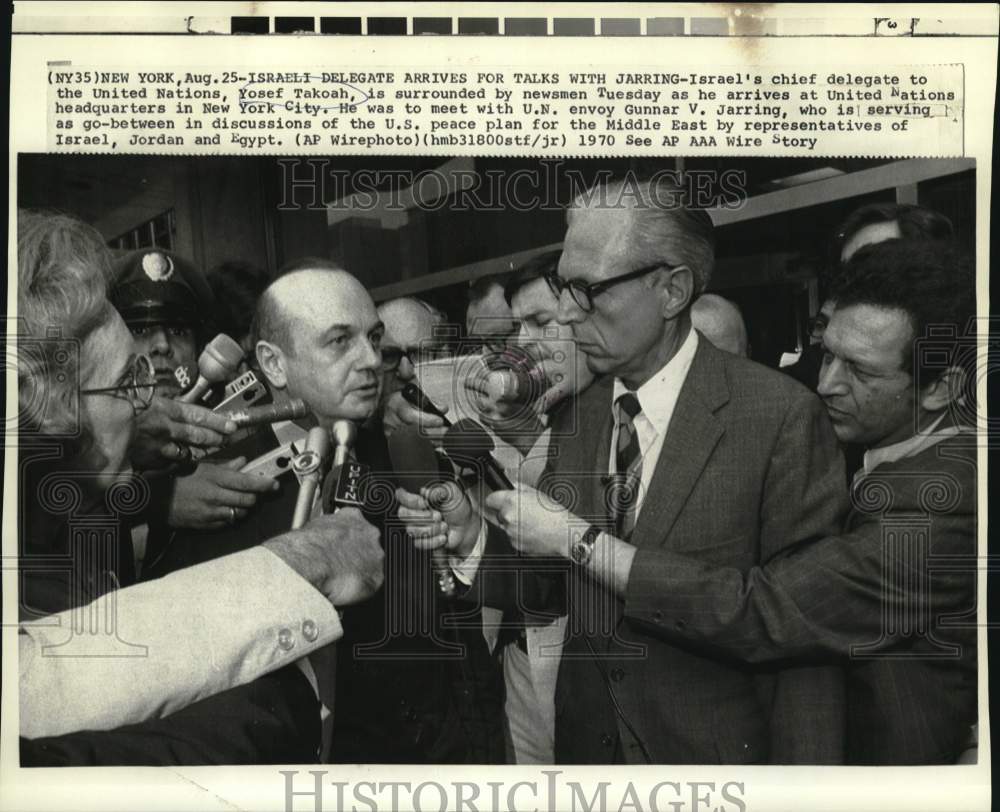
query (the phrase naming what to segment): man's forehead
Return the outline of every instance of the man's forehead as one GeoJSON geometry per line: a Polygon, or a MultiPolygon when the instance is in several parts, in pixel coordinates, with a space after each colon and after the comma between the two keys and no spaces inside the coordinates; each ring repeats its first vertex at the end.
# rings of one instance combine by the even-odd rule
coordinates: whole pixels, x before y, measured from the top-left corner
{"type": "Polygon", "coordinates": [[[379,314],[385,324],[387,338],[408,346],[433,337],[435,328],[440,320],[424,306],[417,301],[393,301],[379,308],[379,314]]]}
{"type": "Polygon", "coordinates": [[[287,280],[277,280],[274,291],[284,315],[295,323],[321,331],[335,324],[342,324],[369,329],[379,321],[373,301],[368,293],[358,281],[345,272],[327,271],[316,271],[290,275],[287,280]]]}
{"type": "Polygon", "coordinates": [[[829,324],[824,333],[823,342],[827,349],[852,360],[872,363],[884,368],[898,368],[912,338],[912,329],[908,315],[902,309],[877,307],[873,305],[859,304],[835,309],[831,316],[829,324]]]}
{"type": "Polygon", "coordinates": [[[617,267],[622,257],[627,256],[632,229],[633,215],[629,209],[620,207],[595,207],[577,209],[574,213],[567,232],[558,268],[559,275],[565,278],[597,278],[618,272],[617,267]]]}

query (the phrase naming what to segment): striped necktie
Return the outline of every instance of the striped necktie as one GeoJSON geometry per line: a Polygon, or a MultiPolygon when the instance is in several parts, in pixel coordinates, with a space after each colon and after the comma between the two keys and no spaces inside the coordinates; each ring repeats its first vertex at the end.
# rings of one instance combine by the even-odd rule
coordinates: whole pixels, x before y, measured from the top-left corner
{"type": "Polygon", "coordinates": [[[615,401],[615,409],[618,432],[615,463],[613,505],[617,535],[624,540],[629,538],[635,526],[637,498],[641,480],[642,463],[638,437],[633,420],[641,411],[639,400],[633,392],[626,392],[615,401]]]}

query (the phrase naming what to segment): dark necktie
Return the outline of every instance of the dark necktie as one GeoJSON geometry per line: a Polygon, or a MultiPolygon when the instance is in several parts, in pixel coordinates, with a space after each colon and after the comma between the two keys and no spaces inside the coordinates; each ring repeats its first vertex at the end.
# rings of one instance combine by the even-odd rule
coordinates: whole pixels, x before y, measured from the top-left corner
{"type": "Polygon", "coordinates": [[[617,535],[624,539],[629,538],[635,525],[636,517],[636,503],[641,480],[642,463],[638,437],[633,420],[641,411],[639,400],[633,392],[626,392],[617,398],[615,405],[616,420],[618,424],[618,433],[615,462],[614,481],[614,498],[613,502],[617,535]]]}

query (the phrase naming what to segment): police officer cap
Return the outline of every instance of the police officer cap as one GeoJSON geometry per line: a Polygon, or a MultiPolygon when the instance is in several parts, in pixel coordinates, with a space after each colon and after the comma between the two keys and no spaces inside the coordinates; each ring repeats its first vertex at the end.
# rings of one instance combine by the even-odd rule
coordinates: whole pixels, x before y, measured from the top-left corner
{"type": "Polygon", "coordinates": [[[122,257],[115,262],[114,277],[110,292],[111,301],[129,326],[170,323],[181,324],[194,327],[204,327],[214,307],[214,297],[203,273],[190,262],[174,253],[160,248],[144,248],[122,257]]]}

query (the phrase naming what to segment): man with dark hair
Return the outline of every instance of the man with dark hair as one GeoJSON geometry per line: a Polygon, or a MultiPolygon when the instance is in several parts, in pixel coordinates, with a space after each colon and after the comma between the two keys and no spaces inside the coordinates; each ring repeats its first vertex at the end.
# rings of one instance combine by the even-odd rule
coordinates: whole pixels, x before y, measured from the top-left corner
{"type": "MultiPolygon", "coordinates": [[[[840,268],[862,247],[891,239],[950,241],[953,237],[953,228],[950,220],[940,213],[918,205],[890,203],[872,203],[860,207],[849,214],[837,229],[830,244],[826,270],[821,279],[828,288],[820,310],[809,322],[809,344],[795,363],[782,369],[811,389],[816,389],[821,359],[820,343],[834,306],[830,288],[834,285],[840,268]]],[[[855,459],[852,450],[848,449],[848,463],[855,459]]]]}
{"type": "MultiPolygon", "coordinates": [[[[968,741],[970,727],[976,720],[976,436],[968,424],[975,411],[968,392],[976,346],[966,332],[975,311],[975,275],[968,259],[941,242],[893,240],[862,248],[844,269],[832,294],[836,304],[823,337],[824,355],[819,390],[839,439],[866,445],[864,464],[854,481],[851,510],[839,534],[794,548],[746,571],[684,552],[697,534],[644,561],[653,571],[629,585],[628,616],[655,636],[699,650],[755,663],[841,659],[847,666],[847,762],[853,764],[952,764],[968,741]]],[[[566,522],[565,515],[527,512],[519,521],[566,522]]]]}
{"type": "Polygon", "coordinates": [[[682,549],[701,562],[725,563],[740,572],[837,530],[845,503],[842,469],[834,436],[819,399],[784,376],[714,347],[691,328],[690,306],[709,281],[714,262],[713,226],[706,212],[687,207],[681,188],[634,182],[608,185],[599,203],[593,193],[574,202],[557,275],[546,277],[558,302],[556,320],[569,326],[591,372],[604,376],[577,399],[578,428],[562,435],[553,425],[554,448],[540,484],[545,507],[531,488],[493,493],[486,500],[487,514],[502,530],[484,530],[475,511],[430,511],[424,499],[400,493],[400,514],[421,546],[448,545],[465,567],[481,553],[483,566],[474,583],[485,605],[532,609],[535,597],[488,564],[493,550],[512,547],[540,561],[524,560],[524,566],[565,565],[570,620],[556,688],[555,757],[561,763],[827,763],[842,759],[842,674],[835,668],[758,669],[673,643],[634,616],[644,596],[668,591],[660,559],[682,549]]]}
{"type": "Polygon", "coordinates": [[[858,208],[847,217],[837,230],[830,249],[830,267],[836,267],[850,259],[853,254],[863,246],[890,239],[950,241],[955,234],[951,221],[940,213],[919,205],[892,203],[872,203],[858,208]]]}

